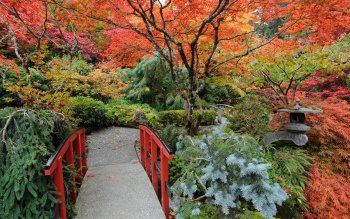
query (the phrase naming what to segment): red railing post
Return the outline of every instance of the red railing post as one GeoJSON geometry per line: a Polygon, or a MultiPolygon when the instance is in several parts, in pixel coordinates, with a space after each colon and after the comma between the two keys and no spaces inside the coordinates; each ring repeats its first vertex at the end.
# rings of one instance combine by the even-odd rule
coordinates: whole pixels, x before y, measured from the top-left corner
{"type": "Polygon", "coordinates": [[[65,198],[64,183],[63,174],[62,161],[62,157],[59,157],[57,161],[57,163],[58,161],[56,170],[54,173],[53,180],[56,187],[57,191],[59,194],[56,195],[56,199],[60,200],[59,210],[60,216],[61,219],[66,219],[66,207],[65,198]]]}
{"type": "Polygon", "coordinates": [[[84,176],[87,170],[87,156],[86,152],[85,137],[85,131],[86,130],[82,129],[80,134],[79,135],[80,140],[80,144],[82,159],[82,168],[83,174],[84,176]]]}
{"type": "Polygon", "coordinates": [[[147,173],[147,174],[150,178],[150,163],[151,163],[149,158],[150,146],[150,137],[149,133],[145,132],[145,169],[147,173]]]}
{"type": "Polygon", "coordinates": [[[140,128],[140,150],[141,162],[150,178],[150,172],[152,172],[151,182],[157,194],[159,193],[158,184],[158,180],[159,176],[157,174],[157,170],[156,166],[158,161],[158,147],[160,152],[160,175],[161,187],[160,191],[161,195],[161,202],[163,210],[165,214],[168,219],[170,218],[169,199],[168,189],[167,189],[169,175],[168,177],[168,161],[174,157],[172,155],[173,151],[169,149],[163,141],[161,141],[157,134],[151,130],[151,129],[144,125],[140,125],[139,130],[140,128]],[[151,152],[151,159],[148,158],[148,153],[151,152]]]}
{"type": "Polygon", "coordinates": [[[156,143],[152,138],[151,143],[151,158],[152,176],[152,182],[154,189],[158,196],[158,177],[156,168],[157,160],[157,145],[156,143]]]}
{"type": "Polygon", "coordinates": [[[83,175],[83,170],[82,166],[83,166],[82,162],[81,143],[82,145],[81,141],[80,134],[74,143],[74,150],[76,158],[77,168],[79,176],[76,177],[76,181],[79,186],[82,182],[84,174],[83,175]]]}
{"type": "MultiPolygon", "coordinates": [[[[163,210],[167,218],[169,217],[169,197],[167,189],[168,177],[168,158],[165,156],[164,151],[161,151],[161,192],[162,198],[161,196],[163,210]]],[[[163,148],[162,150],[164,150],[163,148]]]]}
{"type": "MultiPolygon", "coordinates": [[[[74,159],[73,142],[71,141],[69,141],[69,145],[66,154],[66,158],[67,166],[73,173],[74,171],[74,159]]],[[[71,175],[72,184],[72,188],[70,194],[71,198],[74,204],[76,201],[76,178],[74,174],[74,172],[72,176],[71,175]]]]}
{"type": "Polygon", "coordinates": [[[145,142],[144,138],[145,140],[144,134],[145,136],[145,131],[142,129],[140,129],[140,151],[141,163],[144,168],[145,168],[145,142]]]}
{"type": "Polygon", "coordinates": [[[85,142],[85,134],[84,129],[80,129],[66,139],[56,150],[54,154],[50,157],[45,166],[44,174],[47,176],[53,175],[53,182],[55,186],[58,193],[55,197],[60,201],[59,208],[59,214],[61,219],[67,219],[66,210],[66,201],[64,184],[63,167],[62,160],[64,156],[67,164],[67,165],[71,170],[75,170],[75,158],[77,161],[77,170],[79,174],[79,178],[72,174],[72,179],[73,187],[70,192],[70,196],[73,202],[77,201],[76,200],[77,193],[76,184],[80,185],[85,174],[87,170],[87,162],[85,142]]]}

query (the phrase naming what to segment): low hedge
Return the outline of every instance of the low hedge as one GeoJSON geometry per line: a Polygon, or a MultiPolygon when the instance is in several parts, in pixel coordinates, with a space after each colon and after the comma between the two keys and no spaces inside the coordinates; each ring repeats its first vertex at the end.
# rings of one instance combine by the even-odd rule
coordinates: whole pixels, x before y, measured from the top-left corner
{"type": "Polygon", "coordinates": [[[107,111],[103,102],[97,100],[90,97],[85,97],[80,96],[73,98],[73,102],[71,107],[73,111],[73,117],[77,119],[78,121],[78,126],[83,127],[89,128],[92,127],[102,127],[107,125],[106,111],[107,111]]]}
{"type": "Polygon", "coordinates": [[[158,124],[158,114],[156,110],[155,110],[147,104],[135,104],[129,101],[123,100],[119,100],[121,101],[116,101],[106,104],[106,117],[109,124],[120,126],[131,127],[135,127],[139,124],[137,120],[136,122],[135,113],[138,110],[143,112],[146,118],[146,123],[152,127],[156,127],[158,124]]]}
{"type": "MultiPolygon", "coordinates": [[[[186,110],[170,110],[166,111],[163,111],[159,112],[159,119],[161,123],[168,124],[175,124],[179,126],[184,126],[186,123],[186,119],[187,115],[185,111],[186,110]]],[[[201,117],[200,124],[201,125],[213,125],[215,121],[217,114],[214,110],[204,110],[204,112],[202,116],[199,110],[195,110],[192,117],[193,122],[197,122],[201,117]]]]}

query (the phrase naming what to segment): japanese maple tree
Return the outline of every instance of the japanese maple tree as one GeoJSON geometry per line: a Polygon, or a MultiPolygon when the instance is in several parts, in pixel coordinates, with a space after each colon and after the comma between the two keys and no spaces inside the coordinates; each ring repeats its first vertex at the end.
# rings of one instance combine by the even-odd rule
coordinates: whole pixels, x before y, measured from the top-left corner
{"type": "Polygon", "coordinates": [[[277,0],[258,2],[251,0],[209,0],[205,1],[195,0],[151,0],[99,1],[95,0],[73,1],[65,3],[52,0],[63,7],[102,22],[110,28],[105,34],[110,41],[105,56],[124,66],[131,66],[144,55],[154,52],[166,61],[170,67],[170,73],[175,85],[178,94],[184,100],[187,113],[187,127],[191,134],[195,128],[191,121],[194,105],[199,102],[199,93],[206,87],[207,78],[214,74],[225,72],[245,56],[275,40],[278,36],[290,40],[296,40],[304,36],[304,40],[298,42],[315,42],[325,36],[330,38],[327,42],[336,39],[342,33],[348,31],[347,24],[349,20],[347,8],[347,4],[338,0],[327,0],[314,2],[301,0],[288,2],[277,0]],[[277,19],[283,19],[275,31],[267,37],[258,34],[264,26],[277,19]],[[319,25],[324,21],[328,21],[337,14],[334,25],[319,25]]]}
{"type": "Polygon", "coordinates": [[[97,51],[89,33],[88,29],[78,28],[78,21],[76,16],[68,11],[61,8],[54,4],[48,2],[37,0],[30,1],[28,0],[0,0],[0,20],[1,34],[0,43],[8,47],[8,50],[12,51],[21,65],[27,72],[34,56],[42,52],[44,45],[49,46],[53,49],[57,49],[62,51],[67,54],[76,55],[81,53],[87,58],[96,55],[97,51]]]}
{"type": "Polygon", "coordinates": [[[94,3],[94,8],[98,7],[109,12],[102,14],[98,11],[94,13],[89,6],[87,11],[77,7],[75,3],[63,5],[59,3],[63,7],[70,8],[91,18],[102,21],[112,26],[112,30],[106,32],[111,42],[106,52],[109,57],[118,58],[122,65],[126,66],[142,56],[153,52],[166,61],[170,68],[170,73],[178,94],[184,101],[187,114],[187,128],[191,134],[195,129],[195,125],[191,123],[192,119],[193,109],[196,103],[200,103],[199,93],[204,89],[208,77],[220,71],[234,60],[240,59],[270,42],[275,38],[265,39],[259,39],[254,28],[254,23],[261,20],[259,16],[255,11],[259,8],[259,4],[248,0],[210,0],[203,2],[199,0],[191,1],[178,0],[174,1],[169,0],[163,1],[128,0],[115,2],[89,1],[94,3]]]}

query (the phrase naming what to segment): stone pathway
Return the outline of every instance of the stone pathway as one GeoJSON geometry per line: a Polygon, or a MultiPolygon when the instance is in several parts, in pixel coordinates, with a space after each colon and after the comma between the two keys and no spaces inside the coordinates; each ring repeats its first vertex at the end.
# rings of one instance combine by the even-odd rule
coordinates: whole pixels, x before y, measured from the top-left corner
{"type": "Polygon", "coordinates": [[[124,128],[118,127],[111,127],[93,133],[87,136],[88,154],[88,171],[86,175],[77,200],[77,215],[76,219],[164,219],[165,217],[160,204],[154,191],[152,185],[145,172],[138,160],[134,147],[134,143],[139,137],[139,133],[137,129],[124,128]]]}

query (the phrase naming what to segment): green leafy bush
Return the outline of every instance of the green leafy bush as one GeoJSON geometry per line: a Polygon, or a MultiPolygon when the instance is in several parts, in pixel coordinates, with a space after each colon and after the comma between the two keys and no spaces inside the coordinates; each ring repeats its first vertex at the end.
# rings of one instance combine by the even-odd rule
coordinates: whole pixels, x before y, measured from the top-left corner
{"type": "Polygon", "coordinates": [[[209,103],[214,104],[229,104],[231,105],[236,103],[239,98],[245,96],[245,92],[243,91],[242,87],[245,87],[244,83],[233,77],[223,76],[219,76],[221,77],[214,77],[209,79],[208,81],[208,85],[206,86],[202,95],[203,95],[202,99],[209,103]]]}
{"type": "Polygon", "coordinates": [[[179,216],[185,218],[191,217],[200,214],[201,210],[199,207],[203,202],[199,201],[204,199],[206,204],[210,206],[217,206],[228,218],[232,218],[238,212],[243,210],[241,206],[250,207],[260,212],[262,216],[270,218],[277,214],[277,205],[281,205],[288,197],[286,193],[278,183],[273,183],[269,178],[269,169],[272,166],[264,161],[263,152],[260,148],[258,143],[254,138],[247,135],[239,135],[233,132],[228,131],[224,125],[215,129],[212,135],[206,135],[199,139],[186,136],[179,141],[177,154],[183,161],[186,167],[186,171],[176,182],[172,187],[173,197],[172,206],[179,216]],[[184,210],[190,205],[192,209],[191,215],[186,215],[184,210]],[[204,194],[200,192],[204,189],[204,194]]]}
{"type": "MultiPolygon", "coordinates": [[[[168,147],[169,147],[173,150],[176,151],[176,146],[179,136],[180,136],[186,133],[186,130],[182,129],[178,127],[173,124],[170,124],[165,127],[161,132],[161,138],[164,140],[168,147]]],[[[185,171],[185,166],[182,160],[175,154],[172,160],[169,161],[169,178],[170,184],[173,184],[179,178],[180,178],[185,171]]]]}
{"type": "Polygon", "coordinates": [[[211,84],[206,87],[205,92],[203,98],[206,102],[213,104],[234,104],[240,96],[241,95],[234,91],[229,87],[230,86],[224,85],[211,84]]]}
{"type": "Polygon", "coordinates": [[[291,207],[297,213],[307,209],[307,201],[304,194],[304,190],[307,182],[307,172],[310,167],[309,157],[303,149],[288,147],[281,147],[279,148],[272,148],[268,150],[265,156],[266,157],[266,161],[272,164],[272,168],[270,170],[270,175],[273,181],[278,183],[289,192],[289,199],[284,203],[291,207]]]}
{"type": "Polygon", "coordinates": [[[52,182],[52,178],[44,176],[43,171],[45,162],[55,150],[54,139],[60,141],[64,135],[65,127],[58,128],[57,124],[63,124],[61,116],[47,111],[39,111],[9,108],[0,109],[0,123],[2,140],[0,142],[0,218],[51,218],[54,205],[59,202],[53,197],[56,193],[55,188],[52,182]]]}
{"type": "Polygon", "coordinates": [[[257,138],[264,136],[269,130],[268,125],[270,117],[268,110],[268,105],[266,104],[266,100],[262,97],[255,95],[247,95],[241,98],[241,102],[234,106],[234,111],[227,117],[231,123],[231,127],[234,131],[242,133],[246,133],[256,137],[257,138]]]}
{"type": "Polygon", "coordinates": [[[107,120],[109,124],[117,125],[119,126],[134,127],[138,125],[137,121],[135,119],[135,113],[137,110],[142,111],[145,115],[147,124],[151,126],[151,127],[155,127],[159,126],[158,121],[158,115],[157,111],[148,105],[146,104],[133,104],[132,102],[124,100],[121,100],[117,101],[111,102],[106,105],[107,112],[106,113],[107,120]]]}
{"type": "Polygon", "coordinates": [[[71,107],[73,111],[73,115],[77,120],[78,118],[78,125],[81,127],[102,127],[107,125],[107,121],[105,113],[106,113],[106,109],[104,103],[102,102],[89,97],[85,97],[80,96],[73,98],[73,102],[71,107]]]}
{"type": "MultiPolygon", "coordinates": [[[[162,123],[167,124],[175,124],[179,126],[184,126],[186,123],[186,112],[183,110],[170,110],[166,111],[163,111],[159,112],[159,119],[162,123]]],[[[200,120],[200,125],[210,125],[214,124],[216,116],[217,116],[216,112],[212,110],[204,110],[204,112],[202,116],[199,110],[195,110],[192,119],[194,123],[196,123],[200,120]]]]}
{"type": "Polygon", "coordinates": [[[160,134],[162,139],[167,143],[168,147],[169,147],[175,151],[176,149],[176,144],[178,140],[179,136],[184,135],[186,132],[187,131],[182,128],[175,126],[177,125],[172,124],[168,124],[161,132],[160,134]]]}

